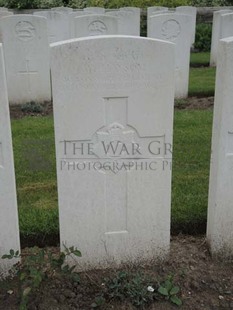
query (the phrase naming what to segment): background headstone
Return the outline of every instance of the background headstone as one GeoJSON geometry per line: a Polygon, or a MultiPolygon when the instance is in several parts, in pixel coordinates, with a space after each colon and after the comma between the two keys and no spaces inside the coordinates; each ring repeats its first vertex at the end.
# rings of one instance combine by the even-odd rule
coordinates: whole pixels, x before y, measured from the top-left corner
{"type": "Polygon", "coordinates": [[[180,14],[174,13],[169,13],[167,14],[155,15],[149,18],[148,31],[148,37],[164,40],[175,43],[175,63],[176,67],[175,82],[175,98],[184,98],[188,96],[189,74],[190,52],[190,48],[192,36],[192,20],[191,16],[187,15],[180,14]]]}
{"type": "Polygon", "coordinates": [[[229,13],[221,15],[220,20],[220,38],[222,39],[233,36],[233,11],[230,13],[229,13]]]}
{"type": "Polygon", "coordinates": [[[69,14],[69,13],[73,12],[73,9],[68,7],[55,7],[50,9],[53,11],[57,11],[65,14],[69,14]]]}
{"type": "Polygon", "coordinates": [[[218,49],[219,40],[221,39],[220,34],[220,25],[221,15],[232,12],[232,10],[218,10],[220,11],[215,11],[213,15],[213,19],[212,34],[211,45],[210,62],[210,66],[216,66],[218,49]]]}
{"type": "MultiPolygon", "coordinates": [[[[118,18],[118,34],[121,35],[125,35],[140,36],[140,18],[138,18],[138,11],[134,11],[126,8],[114,11],[110,11],[106,12],[106,15],[109,15],[114,16],[118,18]]],[[[139,11],[140,12],[140,8],[139,11]]],[[[140,17],[140,13],[139,14],[140,17]]]]}
{"type": "Polygon", "coordinates": [[[68,15],[57,11],[53,11],[52,10],[48,11],[44,11],[34,12],[34,15],[43,17],[47,18],[48,33],[49,43],[51,43],[65,40],[70,39],[69,20],[69,19],[68,15]]]}
{"type": "Polygon", "coordinates": [[[0,18],[13,15],[13,13],[11,12],[5,11],[1,11],[0,9],[0,18]]]}
{"type": "Polygon", "coordinates": [[[11,249],[15,251],[20,250],[18,216],[16,192],[14,166],[11,131],[10,123],[9,106],[7,95],[7,88],[6,84],[2,45],[0,44],[0,278],[5,276],[9,270],[17,261],[16,259],[8,260],[1,259],[4,254],[8,254],[11,249]]]}
{"type": "Polygon", "coordinates": [[[102,15],[92,14],[88,14],[90,15],[80,16],[76,17],[71,20],[71,34],[72,38],[86,37],[90,36],[103,35],[109,35],[118,34],[118,22],[117,18],[113,16],[102,15]]]}
{"type": "Polygon", "coordinates": [[[233,94],[233,37],[219,41],[219,48],[216,85],[214,109],[213,131],[212,142],[212,150],[210,175],[207,232],[207,237],[211,250],[212,254],[221,256],[224,258],[233,258],[233,231],[232,227],[233,219],[233,209],[232,207],[233,195],[232,187],[233,181],[233,107],[232,102],[233,94]]]}
{"type": "Polygon", "coordinates": [[[137,37],[117,36],[102,36],[68,41],[64,44],[52,44],[51,62],[54,108],[58,181],[61,246],[77,246],[83,254],[78,263],[82,269],[89,268],[112,266],[128,262],[138,262],[165,257],[169,251],[170,237],[171,175],[171,152],[164,149],[170,149],[172,142],[173,120],[174,84],[174,45],[166,42],[137,37]],[[109,148],[110,143],[117,144],[117,150],[109,148]]]}
{"type": "Polygon", "coordinates": [[[86,13],[102,14],[106,13],[105,12],[105,9],[101,7],[87,7],[82,10],[86,13]]]}
{"type": "Polygon", "coordinates": [[[30,15],[13,15],[15,16],[5,17],[0,19],[0,37],[3,43],[9,99],[10,103],[22,104],[33,101],[38,102],[51,101],[50,71],[49,58],[49,48],[47,28],[47,18],[30,15]]]}
{"type": "Polygon", "coordinates": [[[147,10],[147,21],[148,19],[148,18],[159,12],[161,13],[162,12],[168,12],[168,8],[166,7],[158,6],[154,6],[152,7],[148,7],[147,10]]]}
{"type": "Polygon", "coordinates": [[[176,8],[176,12],[178,13],[190,15],[192,18],[192,39],[191,44],[192,46],[195,42],[196,26],[196,21],[197,9],[196,7],[188,6],[181,6],[176,8]]]}

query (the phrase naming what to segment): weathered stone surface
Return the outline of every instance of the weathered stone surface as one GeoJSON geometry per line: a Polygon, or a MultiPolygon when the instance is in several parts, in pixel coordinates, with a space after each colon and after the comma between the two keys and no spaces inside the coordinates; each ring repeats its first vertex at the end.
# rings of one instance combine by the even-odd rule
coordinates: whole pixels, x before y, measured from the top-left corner
{"type": "Polygon", "coordinates": [[[8,89],[8,94],[10,103],[22,104],[31,101],[38,102],[51,101],[50,71],[49,58],[49,47],[47,29],[47,18],[30,15],[12,15],[14,16],[5,17],[0,19],[0,37],[4,48],[6,72],[8,89]]]}
{"type": "Polygon", "coordinates": [[[2,44],[0,45],[0,278],[5,276],[9,270],[17,261],[16,259],[8,260],[1,259],[4,254],[9,254],[10,248],[16,251],[20,249],[18,217],[17,203],[16,194],[15,177],[11,133],[9,109],[9,105],[7,95],[7,87],[6,83],[2,44]]]}
{"type": "Polygon", "coordinates": [[[188,96],[189,73],[190,51],[190,47],[192,39],[192,20],[191,16],[182,14],[174,13],[169,13],[167,14],[155,15],[149,18],[148,29],[148,37],[160,39],[175,43],[175,48],[176,52],[175,59],[176,70],[175,81],[176,84],[175,89],[175,98],[184,98],[188,96]]]}
{"type": "Polygon", "coordinates": [[[173,126],[174,82],[174,44],[162,41],[137,37],[117,36],[101,36],[98,37],[78,39],[52,45],[51,61],[54,107],[58,183],[61,245],[78,247],[83,252],[78,264],[82,269],[117,265],[128,262],[136,262],[165,257],[169,250],[170,236],[171,178],[171,150],[173,126]]]}
{"type": "Polygon", "coordinates": [[[216,82],[213,128],[211,165],[210,172],[209,198],[208,209],[207,236],[213,254],[222,256],[224,258],[233,258],[233,231],[232,227],[233,219],[233,210],[232,206],[233,196],[232,186],[233,182],[233,176],[232,172],[233,166],[233,107],[232,103],[233,93],[233,37],[221,40],[219,44],[217,77],[216,82]]]}

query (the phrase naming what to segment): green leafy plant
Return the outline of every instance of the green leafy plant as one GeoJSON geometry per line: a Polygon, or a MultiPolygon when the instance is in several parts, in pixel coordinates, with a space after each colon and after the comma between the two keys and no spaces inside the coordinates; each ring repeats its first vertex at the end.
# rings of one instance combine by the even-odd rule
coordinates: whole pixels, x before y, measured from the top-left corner
{"type": "Polygon", "coordinates": [[[201,23],[202,24],[197,24],[196,29],[195,45],[193,46],[200,52],[205,52],[210,51],[211,46],[212,28],[211,24],[207,24],[201,23]]]}
{"type": "MultiPolygon", "coordinates": [[[[71,256],[81,257],[81,252],[77,249],[73,247],[66,248],[64,245],[65,251],[59,254],[54,253],[50,250],[34,248],[31,248],[28,255],[22,259],[22,263],[18,263],[13,266],[12,273],[15,273],[19,280],[20,304],[20,310],[26,310],[29,299],[29,296],[33,290],[39,288],[42,282],[46,279],[53,277],[56,271],[59,272],[68,277],[75,282],[80,282],[79,274],[74,271],[75,265],[71,267],[65,263],[66,257],[71,256]]],[[[9,253],[2,256],[2,259],[6,259],[21,258],[21,254],[17,251],[15,252],[12,248],[9,253]]]]}
{"type": "Polygon", "coordinates": [[[147,276],[140,273],[135,274],[123,271],[118,272],[114,278],[109,278],[105,279],[104,284],[104,293],[103,295],[105,299],[117,299],[121,301],[127,298],[134,306],[138,307],[142,307],[156,299],[156,295],[154,292],[148,290],[148,285],[151,285],[151,281],[147,276]]]}
{"type": "Polygon", "coordinates": [[[182,301],[181,300],[177,295],[180,291],[180,289],[179,287],[174,285],[172,276],[169,276],[165,282],[160,285],[158,289],[158,293],[165,297],[165,299],[177,305],[177,306],[181,306],[182,305],[182,301]]]}
{"type": "Polygon", "coordinates": [[[43,112],[43,108],[42,105],[33,101],[26,103],[22,105],[21,106],[21,110],[22,112],[41,113],[43,112]]]}

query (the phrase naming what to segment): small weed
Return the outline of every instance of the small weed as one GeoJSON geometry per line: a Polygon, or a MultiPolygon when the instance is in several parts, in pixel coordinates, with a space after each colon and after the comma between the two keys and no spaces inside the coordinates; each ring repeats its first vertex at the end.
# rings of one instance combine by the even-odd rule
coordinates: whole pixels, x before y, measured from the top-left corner
{"type": "MultiPolygon", "coordinates": [[[[81,257],[81,252],[73,247],[69,248],[65,247],[65,252],[58,255],[54,253],[49,250],[39,249],[35,247],[35,248],[30,249],[30,253],[24,258],[22,263],[18,263],[14,265],[12,272],[17,276],[19,280],[20,304],[20,310],[26,310],[29,299],[29,296],[33,290],[39,288],[41,284],[44,280],[52,277],[56,272],[60,272],[64,275],[68,277],[75,282],[80,282],[80,278],[78,273],[74,272],[75,266],[70,267],[69,265],[65,265],[65,261],[66,257],[73,255],[77,257],[81,257]]],[[[15,252],[12,248],[9,253],[2,256],[2,259],[7,259],[20,258],[21,254],[17,251],[15,252]]]]}
{"type": "Polygon", "coordinates": [[[150,290],[148,289],[152,283],[149,278],[145,275],[138,273],[134,274],[123,271],[117,273],[115,277],[111,279],[109,278],[105,279],[104,284],[104,294],[103,294],[106,299],[116,299],[121,301],[127,299],[128,299],[130,303],[136,307],[142,307],[147,304],[157,299],[156,293],[154,293],[154,289],[150,290]]]}
{"type": "Polygon", "coordinates": [[[42,105],[33,101],[26,103],[22,105],[21,106],[21,110],[22,112],[33,113],[41,113],[43,112],[43,108],[42,105]]]}
{"type": "Polygon", "coordinates": [[[180,289],[179,287],[174,285],[172,276],[169,276],[165,282],[160,285],[158,289],[158,293],[165,297],[165,299],[177,305],[177,306],[181,306],[182,305],[182,301],[181,300],[177,295],[180,291],[180,289]]]}

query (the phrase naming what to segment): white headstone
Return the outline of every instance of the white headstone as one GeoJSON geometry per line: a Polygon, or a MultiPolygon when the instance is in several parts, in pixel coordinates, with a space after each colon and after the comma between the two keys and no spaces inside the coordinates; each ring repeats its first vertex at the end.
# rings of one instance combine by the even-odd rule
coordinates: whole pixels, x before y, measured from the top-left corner
{"type": "Polygon", "coordinates": [[[51,10],[49,11],[42,11],[34,12],[34,15],[43,17],[47,18],[48,33],[49,39],[49,43],[51,43],[65,40],[70,39],[69,20],[69,19],[68,15],[57,11],[53,11],[51,10]]]}
{"type": "Polygon", "coordinates": [[[18,215],[16,194],[15,177],[11,134],[9,110],[9,105],[7,95],[7,89],[5,75],[5,71],[3,59],[3,51],[2,46],[0,43],[0,278],[4,277],[12,266],[17,262],[16,259],[9,260],[5,259],[6,260],[1,259],[4,254],[8,254],[11,249],[15,251],[20,250],[18,215]]]}
{"type": "Polygon", "coordinates": [[[220,34],[220,25],[221,15],[232,12],[232,10],[221,10],[219,11],[215,11],[213,15],[213,19],[212,34],[211,45],[210,62],[210,66],[216,66],[217,55],[218,53],[218,48],[219,40],[221,39],[220,34]]]}
{"type": "Polygon", "coordinates": [[[177,13],[186,14],[191,16],[192,18],[192,40],[191,44],[192,46],[195,42],[196,26],[196,22],[197,8],[192,6],[181,6],[176,8],[177,13]]]}
{"type": "Polygon", "coordinates": [[[221,39],[233,36],[233,10],[232,13],[229,13],[221,15],[220,22],[220,37],[221,39]]]}
{"type": "Polygon", "coordinates": [[[191,16],[173,13],[169,13],[167,14],[155,15],[149,18],[148,29],[148,37],[160,39],[175,43],[175,63],[176,67],[175,82],[175,98],[184,98],[188,96],[189,76],[190,50],[191,39],[192,33],[192,29],[191,16]]]}
{"type": "Polygon", "coordinates": [[[82,10],[86,13],[102,14],[106,13],[105,12],[105,9],[101,7],[87,7],[82,10]]]}
{"type": "Polygon", "coordinates": [[[149,18],[150,17],[157,14],[158,13],[168,12],[168,8],[166,7],[158,6],[154,6],[152,7],[148,7],[147,10],[147,21],[149,18]]]}
{"type": "Polygon", "coordinates": [[[68,14],[74,11],[72,10],[74,9],[67,7],[55,7],[50,9],[53,11],[57,11],[66,14],[64,13],[68,14]]]}
{"type": "Polygon", "coordinates": [[[5,11],[1,11],[0,9],[0,18],[13,15],[13,13],[11,12],[5,11]]]}
{"type": "Polygon", "coordinates": [[[111,266],[126,262],[136,262],[165,257],[169,250],[170,236],[171,178],[171,155],[174,90],[174,45],[166,42],[138,37],[116,36],[103,36],[74,40],[61,44],[52,44],[52,76],[56,140],[61,245],[79,247],[83,256],[79,261],[81,268],[90,268],[111,266]]]}
{"type": "Polygon", "coordinates": [[[122,8],[122,9],[114,11],[109,11],[105,13],[108,15],[114,16],[118,18],[118,34],[123,35],[140,36],[140,9],[134,8],[122,8]]]}
{"type": "Polygon", "coordinates": [[[0,37],[3,43],[5,55],[5,61],[8,89],[9,101],[12,103],[21,104],[32,101],[38,102],[51,101],[50,71],[49,58],[49,47],[47,29],[47,18],[30,15],[13,15],[15,16],[5,17],[0,19],[0,37]]]}
{"type": "Polygon", "coordinates": [[[118,21],[116,17],[104,15],[90,14],[89,15],[81,16],[76,17],[70,20],[71,30],[71,37],[74,38],[93,36],[100,35],[111,35],[118,34],[118,21]]]}
{"type": "Polygon", "coordinates": [[[210,173],[209,198],[208,211],[207,234],[208,241],[210,245],[212,253],[227,258],[233,258],[233,231],[232,227],[233,219],[233,210],[232,206],[233,196],[232,186],[233,182],[233,109],[232,101],[233,95],[233,37],[220,41],[218,59],[215,98],[212,144],[212,153],[210,173]]]}

